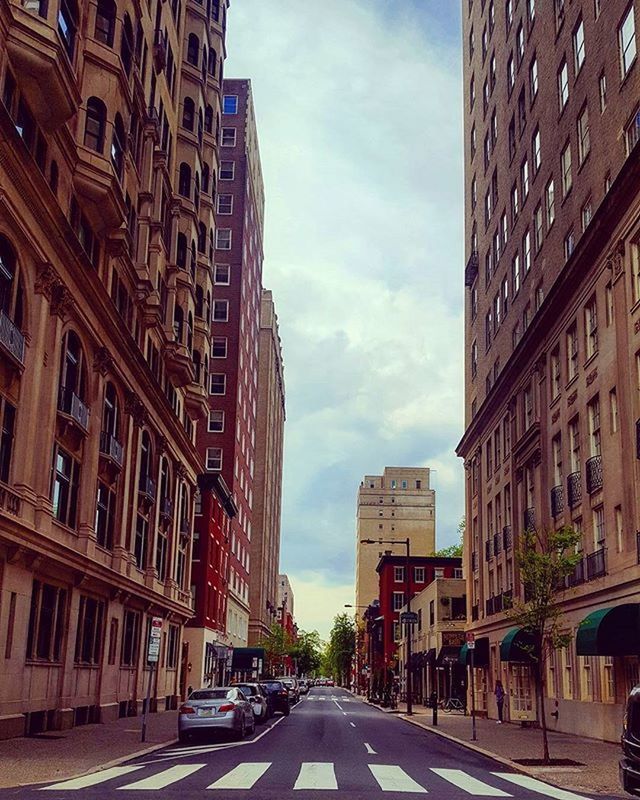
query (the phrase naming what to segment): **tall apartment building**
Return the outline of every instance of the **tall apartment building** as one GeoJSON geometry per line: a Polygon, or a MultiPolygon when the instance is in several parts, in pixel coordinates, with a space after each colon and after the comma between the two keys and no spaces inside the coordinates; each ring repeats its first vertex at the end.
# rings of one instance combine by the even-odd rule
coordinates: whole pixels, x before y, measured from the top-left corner
{"type": "Polygon", "coordinates": [[[478,676],[479,704],[495,715],[492,692],[496,677],[506,685],[511,719],[536,718],[528,664],[520,662],[519,636],[503,612],[506,601],[523,594],[514,551],[525,528],[552,529],[568,523],[582,533],[581,560],[565,588],[557,592],[571,646],[548,655],[546,712],[558,711],[555,728],[616,739],[627,687],[638,682],[638,626],[626,628],[625,615],[637,613],[640,575],[638,540],[640,457],[640,149],[640,74],[637,59],[638,0],[529,1],[464,0],[465,150],[466,176],[466,431],[457,451],[466,465],[466,569],[472,628],[489,656],[478,676]],[[585,704],[598,703],[599,713],[585,713],[585,704]]]}
{"type": "Polygon", "coordinates": [[[256,445],[255,489],[253,516],[253,532],[250,552],[252,568],[249,581],[251,614],[249,632],[250,644],[257,644],[268,634],[276,613],[279,566],[283,458],[285,411],[285,391],[282,353],[276,312],[271,291],[262,289],[261,301],[258,368],[257,440],[256,445]]]}
{"type": "Polygon", "coordinates": [[[196,299],[212,293],[210,242],[214,235],[212,188],[217,170],[216,122],[219,118],[226,2],[77,3],[73,0],[23,3],[9,0],[0,6],[0,425],[0,639],[4,656],[0,692],[0,738],[138,713],[148,680],[146,648],[152,617],[162,618],[162,645],[150,708],[174,708],[187,680],[181,654],[183,626],[192,613],[189,578],[194,494],[202,464],[195,445],[196,420],[208,413],[205,374],[209,358],[209,328],[198,324],[205,312],[196,299]]]}
{"type": "Polygon", "coordinates": [[[426,468],[398,467],[385,467],[383,476],[365,476],[359,487],[357,504],[356,557],[356,607],[366,607],[379,597],[378,575],[376,569],[383,552],[390,551],[394,556],[406,553],[404,542],[397,546],[385,544],[379,546],[360,543],[362,539],[405,540],[409,537],[412,556],[431,556],[435,550],[435,491],[430,488],[430,470],[426,468]]]}
{"type": "Polygon", "coordinates": [[[256,459],[259,330],[263,252],[264,192],[250,80],[224,80],[222,118],[220,136],[220,162],[216,199],[216,220],[213,310],[209,380],[209,413],[207,427],[201,426],[198,437],[198,446],[205,456],[206,471],[221,474],[230,490],[238,511],[232,521],[227,613],[227,633],[232,645],[246,648],[248,641],[249,615],[249,580],[256,459]]]}

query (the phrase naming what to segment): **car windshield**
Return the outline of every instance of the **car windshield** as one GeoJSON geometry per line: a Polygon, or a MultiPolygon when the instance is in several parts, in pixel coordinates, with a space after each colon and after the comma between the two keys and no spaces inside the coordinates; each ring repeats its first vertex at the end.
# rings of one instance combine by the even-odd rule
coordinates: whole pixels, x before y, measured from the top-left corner
{"type": "Polygon", "coordinates": [[[234,698],[233,690],[229,689],[208,689],[204,690],[195,690],[189,697],[190,700],[205,700],[228,699],[234,698]]]}
{"type": "Polygon", "coordinates": [[[246,695],[254,695],[258,694],[257,688],[255,686],[238,684],[235,688],[239,689],[241,691],[246,695]]]}
{"type": "Polygon", "coordinates": [[[272,691],[279,690],[283,688],[283,684],[281,682],[277,681],[273,681],[271,682],[267,682],[262,685],[266,687],[266,688],[272,691]]]}

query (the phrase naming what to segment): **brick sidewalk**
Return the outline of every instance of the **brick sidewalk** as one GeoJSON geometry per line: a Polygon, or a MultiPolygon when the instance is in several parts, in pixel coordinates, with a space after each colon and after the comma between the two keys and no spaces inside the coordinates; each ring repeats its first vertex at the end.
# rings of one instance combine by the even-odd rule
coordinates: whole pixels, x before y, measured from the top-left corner
{"type": "MultiPolygon", "coordinates": [[[[514,767],[565,789],[577,791],[626,797],[620,785],[618,774],[618,764],[621,754],[620,745],[556,732],[549,732],[550,757],[571,759],[584,765],[579,767],[521,767],[514,763],[514,767]]],[[[499,726],[496,721],[476,717],[477,741],[471,742],[471,717],[456,713],[438,713],[438,727],[434,729],[432,725],[432,711],[422,706],[414,706],[414,715],[409,719],[428,729],[454,739],[464,745],[475,746],[487,754],[508,760],[528,758],[538,758],[542,756],[542,739],[540,730],[507,723],[499,726]]],[[[405,705],[401,703],[397,712],[381,709],[388,713],[404,714],[405,705]]]]}
{"type": "Polygon", "coordinates": [[[148,718],[146,743],[140,743],[142,717],[123,718],[109,724],[95,724],[76,727],[67,731],[54,731],[34,737],[24,737],[0,741],[0,788],[14,787],[26,784],[61,780],[91,771],[115,760],[130,757],[148,748],[173,742],[177,737],[177,711],[153,713],[148,718]]]}

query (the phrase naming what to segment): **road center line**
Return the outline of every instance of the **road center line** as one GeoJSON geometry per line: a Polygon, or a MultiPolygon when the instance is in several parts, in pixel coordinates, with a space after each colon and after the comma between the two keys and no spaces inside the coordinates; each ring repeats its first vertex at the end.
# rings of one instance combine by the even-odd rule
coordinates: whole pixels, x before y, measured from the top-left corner
{"type": "Polygon", "coordinates": [[[364,745],[366,749],[368,754],[375,755],[377,755],[376,751],[373,749],[369,743],[364,743],[364,745]]]}
{"type": "Polygon", "coordinates": [[[340,710],[343,711],[342,707],[340,705],[337,700],[335,700],[333,701],[340,710]]]}
{"type": "Polygon", "coordinates": [[[355,728],[357,726],[352,722],[348,723],[351,724],[349,725],[355,728]]]}

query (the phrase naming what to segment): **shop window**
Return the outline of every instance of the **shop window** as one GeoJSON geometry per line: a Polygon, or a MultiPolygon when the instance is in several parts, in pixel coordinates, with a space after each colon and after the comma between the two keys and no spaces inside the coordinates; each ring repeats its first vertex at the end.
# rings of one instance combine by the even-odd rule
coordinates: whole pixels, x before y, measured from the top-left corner
{"type": "Polygon", "coordinates": [[[64,639],[66,615],[66,590],[60,587],[34,580],[32,591],[29,622],[27,637],[27,659],[54,662],[60,661],[64,639]]]}
{"type": "Polygon", "coordinates": [[[78,664],[100,664],[103,635],[104,603],[94,598],[82,595],[80,599],[77,627],[74,661],[78,664]]]}
{"type": "Polygon", "coordinates": [[[133,667],[137,666],[140,643],[140,635],[141,629],[140,614],[136,611],[125,609],[123,623],[123,630],[121,650],[121,665],[126,666],[133,667]]]}

